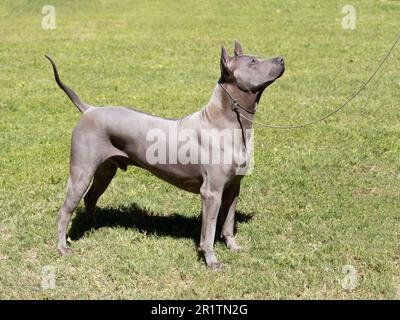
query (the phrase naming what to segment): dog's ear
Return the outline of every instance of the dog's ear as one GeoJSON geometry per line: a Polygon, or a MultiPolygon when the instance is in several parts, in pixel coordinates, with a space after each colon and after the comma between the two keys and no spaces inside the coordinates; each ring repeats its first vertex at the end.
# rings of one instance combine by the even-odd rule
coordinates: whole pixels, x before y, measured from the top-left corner
{"type": "Polygon", "coordinates": [[[235,40],[234,47],[234,52],[235,56],[238,56],[243,54],[243,50],[240,43],[238,42],[240,41],[235,40]]]}
{"type": "Polygon", "coordinates": [[[228,79],[230,74],[229,65],[230,58],[227,52],[227,51],[223,45],[221,45],[221,56],[220,61],[221,75],[221,79],[223,82],[227,79],[228,79]]]}

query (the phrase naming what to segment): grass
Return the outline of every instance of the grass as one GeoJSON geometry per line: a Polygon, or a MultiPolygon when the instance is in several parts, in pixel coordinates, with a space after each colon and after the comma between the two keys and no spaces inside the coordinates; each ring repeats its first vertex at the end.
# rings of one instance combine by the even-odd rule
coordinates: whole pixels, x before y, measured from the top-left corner
{"type": "Polygon", "coordinates": [[[240,39],[245,51],[264,56],[285,55],[287,69],[285,75],[267,90],[258,109],[257,120],[273,124],[302,123],[329,112],[351,94],[374,69],[399,33],[400,1],[351,1],[357,12],[356,30],[341,29],[343,1],[256,1],[246,2],[202,1],[193,3],[176,1],[51,1],[57,11],[57,30],[43,30],[41,9],[48,1],[17,1],[5,0],[0,6],[0,299],[104,298],[251,299],[400,299],[400,161],[400,81],[400,52],[398,48],[369,87],[341,113],[323,124],[299,130],[270,130],[255,125],[255,171],[243,180],[238,210],[237,239],[245,248],[242,253],[232,253],[220,242],[216,242],[216,254],[227,266],[220,272],[209,271],[197,254],[200,202],[198,196],[181,191],[136,168],[119,173],[98,203],[101,228],[95,231],[87,228],[81,203],[70,227],[71,246],[76,252],[72,256],[60,257],[56,250],[56,215],[64,197],[68,168],[70,134],[80,115],[53,81],[50,65],[43,55],[47,52],[57,61],[62,78],[86,101],[95,105],[125,105],[166,117],[179,117],[197,110],[207,102],[219,76],[219,54],[221,41],[231,48],[234,39],[240,39]],[[48,265],[56,267],[56,289],[41,289],[42,267],[48,265]],[[344,290],[339,283],[346,275],[341,271],[346,264],[356,269],[356,288],[344,290]]]}

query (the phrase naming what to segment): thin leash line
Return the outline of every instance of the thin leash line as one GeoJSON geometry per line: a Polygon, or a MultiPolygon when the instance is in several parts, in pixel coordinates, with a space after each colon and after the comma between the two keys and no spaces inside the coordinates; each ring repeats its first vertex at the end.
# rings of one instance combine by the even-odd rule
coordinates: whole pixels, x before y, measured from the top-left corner
{"type": "Polygon", "coordinates": [[[235,111],[236,111],[236,109],[240,108],[246,111],[247,113],[255,115],[255,111],[252,111],[240,105],[237,99],[234,98],[229,92],[222,84],[221,82],[218,82],[219,86],[223,89],[230,98],[232,101],[232,110],[235,111]]]}
{"type": "Polygon", "coordinates": [[[400,33],[397,38],[385,56],[381,61],[375,70],[367,80],[362,84],[360,88],[356,91],[338,108],[324,116],[318,119],[304,124],[296,125],[271,125],[256,121],[248,118],[241,113],[237,107],[241,108],[251,114],[255,114],[253,112],[249,112],[245,107],[240,106],[236,99],[233,98],[226,89],[221,86],[228,94],[232,100],[232,110],[236,111],[240,116],[249,121],[255,124],[269,128],[278,129],[288,129],[301,128],[315,124],[324,120],[332,116],[340,111],[357,96],[358,96],[365,87],[370,83],[382,66],[386,61],[400,40],[400,33]]]}

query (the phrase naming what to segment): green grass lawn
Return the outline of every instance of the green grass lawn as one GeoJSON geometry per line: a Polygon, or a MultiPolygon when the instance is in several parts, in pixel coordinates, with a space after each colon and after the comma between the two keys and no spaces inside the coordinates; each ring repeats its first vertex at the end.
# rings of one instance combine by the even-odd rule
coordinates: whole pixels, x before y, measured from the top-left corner
{"type": "Polygon", "coordinates": [[[220,43],[224,42],[232,54],[233,39],[239,39],[245,51],[265,57],[284,55],[287,73],[265,92],[258,109],[257,120],[273,124],[303,123],[330,112],[356,90],[375,68],[399,33],[400,1],[351,1],[357,12],[356,30],[344,30],[341,25],[343,1],[197,1],[192,3],[180,1],[4,1],[0,2],[0,298],[69,299],[80,298],[273,299],[346,299],[400,299],[400,46],[384,66],[373,83],[341,113],[322,124],[298,130],[273,130],[255,126],[255,164],[253,173],[243,180],[238,209],[237,240],[245,249],[239,253],[231,252],[218,240],[215,247],[216,254],[226,265],[220,273],[209,270],[198,256],[200,197],[180,190],[135,167],[119,173],[99,202],[98,218],[102,227],[94,232],[87,226],[82,203],[73,218],[70,235],[74,256],[60,257],[56,249],[56,214],[65,196],[71,132],[80,115],[54,81],[50,65],[43,55],[50,54],[58,64],[61,76],[87,102],[94,105],[124,105],[166,117],[179,117],[196,111],[206,104],[219,76],[220,43]],[[56,30],[41,29],[42,7],[48,3],[56,7],[56,30]],[[42,289],[42,267],[53,265],[56,271],[56,289],[42,289]],[[346,291],[341,284],[346,264],[356,269],[355,289],[346,291]]]}

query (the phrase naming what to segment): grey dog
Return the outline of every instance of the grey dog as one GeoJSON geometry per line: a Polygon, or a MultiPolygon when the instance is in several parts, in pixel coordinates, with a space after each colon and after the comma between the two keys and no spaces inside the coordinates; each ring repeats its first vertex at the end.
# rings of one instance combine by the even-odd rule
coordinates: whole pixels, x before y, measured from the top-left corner
{"type": "MultiPolygon", "coordinates": [[[[284,73],[284,58],[262,59],[253,55],[244,55],[240,43],[235,41],[233,57],[229,56],[223,45],[220,60],[220,78],[207,105],[199,111],[179,119],[172,120],[151,115],[124,107],[94,107],[81,101],[74,91],[61,82],[55,63],[47,56],[52,64],[56,82],[83,115],[72,133],[69,176],[66,197],[58,215],[58,249],[62,255],[72,253],[66,242],[66,232],[73,212],[84,195],[86,212],[91,223],[95,224],[95,205],[115,175],[118,168],[126,170],[128,165],[134,165],[146,169],[158,177],[184,190],[201,195],[202,207],[201,231],[199,249],[204,255],[206,265],[214,269],[219,269],[224,265],[217,260],[213,249],[218,215],[222,223],[221,234],[228,248],[235,251],[241,249],[234,239],[234,229],[235,209],[239,194],[242,175],[237,174],[240,167],[248,165],[251,146],[250,142],[251,136],[247,131],[251,129],[253,117],[258,103],[264,90],[284,73]],[[200,150],[208,148],[201,136],[201,130],[211,130],[215,135],[221,130],[240,130],[243,134],[240,140],[227,138],[229,143],[220,144],[210,153],[221,155],[220,159],[228,153],[235,155],[244,152],[244,161],[218,162],[208,162],[194,161],[187,163],[179,160],[155,163],[148,158],[148,149],[153,146],[146,133],[154,129],[164,132],[168,136],[173,128],[178,133],[186,129],[190,129],[191,148],[200,150]],[[246,117],[240,117],[244,112],[246,117]],[[85,193],[91,183],[89,191],[85,193]]],[[[170,155],[175,150],[168,141],[165,146],[170,155]]]]}

